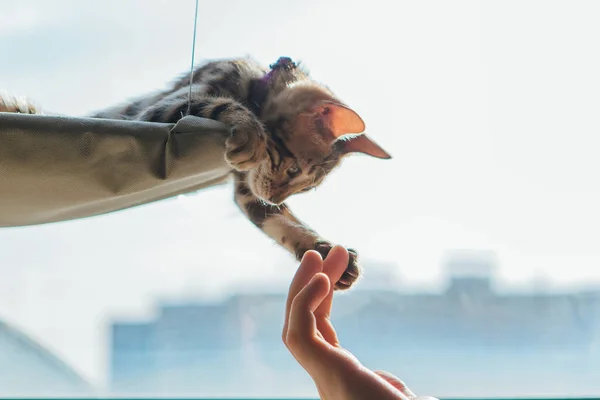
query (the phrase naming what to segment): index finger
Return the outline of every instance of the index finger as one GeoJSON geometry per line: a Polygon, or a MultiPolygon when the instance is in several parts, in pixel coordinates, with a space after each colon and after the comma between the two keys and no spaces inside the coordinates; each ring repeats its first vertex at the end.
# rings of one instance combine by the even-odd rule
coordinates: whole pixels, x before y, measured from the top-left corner
{"type": "MultiPolygon", "coordinates": [[[[347,249],[341,245],[336,245],[331,250],[323,262],[323,272],[328,275],[329,279],[333,283],[337,282],[343,274],[348,264],[349,256],[347,249]]],[[[328,296],[323,301],[315,313],[316,315],[324,317],[329,317],[332,307],[334,288],[334,284],[332,284],[328,296]]]]}
{"type": "Polygon", "coordinates": [[[322,271],[323,267],[323,261],[321,256],[318,252],[311,250],[305,253],[290,285],[286,302],[285,317],[282,337],[285,342],[289,325],[289,318],[291,306],[294,299],[303,288],[309,283],[313,276],[322,271]]]}

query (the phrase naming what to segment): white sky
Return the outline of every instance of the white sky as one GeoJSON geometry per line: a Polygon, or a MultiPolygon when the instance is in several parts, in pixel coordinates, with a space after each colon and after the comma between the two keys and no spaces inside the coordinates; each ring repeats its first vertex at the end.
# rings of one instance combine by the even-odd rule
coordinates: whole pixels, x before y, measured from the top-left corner
{"type": "MultiPolygon", "coordinates": [[[[283,2],[272,0],[200,2],[196,60],[250,55],[267,64],[284,54],[300,60],[363,116],[370,134],[396,157],[391,162],[353,156],[318,190],[289,201],[296,213],[332,240],[357,248],[365,259],[393,261],[406,283],[435,285],[440,283],[440,260],[446,251],[461,247],[497,250],[501,264],[499,274],[504,284],[522,284],[538,279],[560,286],[600,281],[600,185],[599,181],[600,85],[600,3],[592,1],[432,1],[344,0],[283,2]]],[[[104,379],[106,320],[112,315],[139,315],[161,297],[220,294],[226,288],[243,285],[284,287],[294,271],[294,261],[247,223],[232,203],[231,188],[223,187],[190,196],[91,219],[39,227],[0,230],[0,315],[53,349],[92,380],[104,379]]],[[[194,0],[103,0],[94,6],[79,0],[0,1],[0,88],[31,97],[53,112],[80,115],[159,88],[189,68],[194,0]]]]}

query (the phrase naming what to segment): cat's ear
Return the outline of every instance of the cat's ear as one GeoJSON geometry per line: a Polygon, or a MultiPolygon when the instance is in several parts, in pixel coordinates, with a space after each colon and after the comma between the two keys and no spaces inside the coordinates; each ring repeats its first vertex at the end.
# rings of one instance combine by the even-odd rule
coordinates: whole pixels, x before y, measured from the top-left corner
{"type": "Polygon", "coordinates": [[[324,102],[313,109],[313,117],[318,127],[325,127],[328,135],[333,135],[333,137],[327,138],[333,141],[345,135],[362,133],[365,129],[365,124],[361,117],[353,110],[343,105],[329,102],[324,102]]]}
{"type": "Polygon", "coordinates": [[[340,150],[343,154],[354,153],[363,153],[377,158],[388,159],[393,158],[376,143],[363,133],[365,129],[365,124],[361,117],[353,110],[346,106],[341,104],[330,102],[324,102],[313,108],[312,113],[313,123],[319,133],[323,136],[325,140],[329,141],[340,150]]]}
{"type": "Polygon", "coordinates": [[[360,134],[341,138],[334,144],[345,154],[352,153],[361,153],[382,159],[390,159],[393,157],[388,153],[375,142],[365,134],[360,134]]]}
{"type": "Polygon", "coordinates": [[[391,155],[388,153],[364,133],[365,128],[365,124],[361,117],[353,110],[343,105],[334,103],[324,103],[317,107],[315,117],[326,127],[328,132],[333,135],[333,140],[335,144],[344,154],[351,153],[362,153],[374,157],[384,159],[392,159],[391,155]]]}

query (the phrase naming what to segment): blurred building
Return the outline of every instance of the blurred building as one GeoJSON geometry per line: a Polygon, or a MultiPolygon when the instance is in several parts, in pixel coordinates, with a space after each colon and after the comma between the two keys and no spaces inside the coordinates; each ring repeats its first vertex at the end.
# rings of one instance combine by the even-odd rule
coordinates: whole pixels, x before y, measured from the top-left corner
{"type": "Polygon", "coordinates": [[[446,293],[449,298],[459,297],[463,301],[470,297],[482,298],[493,294],[492,290],[493,279],[497,266],[497,259],[494,252],[486,251],[462,250],[457,250],[448,254],[445,260],[445,272],[448,282],[448,288],[446,293]]]}
{"type": "Polygon", "coordinates": [[[18,330],[4,322],[0,322],[0,397],[65,397],[84,396],[88,397],[94,393],[92,386],[87,382],[60,359],[18,330]]]}
{"type": "MultiPolygon", "coordinates": [[[[458,252],[449,255],[445,263],[449,283],[443,292],[403,293],[389,285],[392,278],[383,272],[370,287],[337,296],[333,320],[342,343],[368,366],[388,370],[399,374],[417,388],[421,385],[433,396],[506,396],[541,395],[537,390],[584,395],[600,392],[600,381],[596,371],[600,361],[600,292],[577,292],[562,294],[500,294],[494,290],[492,278],[497,264],[493,253],[458,252]],[[511,385],[504,384],[502,379],[511,379],[511,385]]],[[[160,304],[155,319],[144,322],[115,321],[111,327],[111,390],[115,394],[222,396],[283,396],[289,393],[299,396],[313,394],[312,384],[283,346],[281,339],[285,293],[271,295],[236,295],[220,303],[160,304]]]]}
{"type": "Polygon", "coordinates": [[[361,262],[367,266],[362,271],[360,279],[360,284],[356,285],[355,291],[398,291],[402,284],[401,276],[398,272],[398,268],[396,264],[390,262],[371,260],[365,260],[361,262]]]}

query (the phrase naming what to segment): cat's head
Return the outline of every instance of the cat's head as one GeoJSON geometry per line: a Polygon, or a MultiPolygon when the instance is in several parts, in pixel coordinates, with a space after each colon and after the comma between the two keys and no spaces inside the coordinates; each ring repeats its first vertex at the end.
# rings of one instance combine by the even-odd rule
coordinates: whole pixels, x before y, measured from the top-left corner
{"type": "Polygon", "coordinates": [[[283,65],[277,64],[272,65],[271,77],[273,84],[271,90],[262,107],[261,117],[271,138],[268,147],[268,158],[250,172],[248,182],[253,193],[265,201],[274,204],[279,204],[293,194],[310,190],[318,186],[347,154],[360,153],[383,159],[391,159],[390,155],[364,133],[365,123],[357,113],[338,99],[330,90],[309,78],[307,73],[286,59],[283,65]]]}

